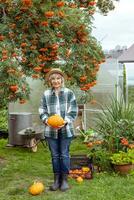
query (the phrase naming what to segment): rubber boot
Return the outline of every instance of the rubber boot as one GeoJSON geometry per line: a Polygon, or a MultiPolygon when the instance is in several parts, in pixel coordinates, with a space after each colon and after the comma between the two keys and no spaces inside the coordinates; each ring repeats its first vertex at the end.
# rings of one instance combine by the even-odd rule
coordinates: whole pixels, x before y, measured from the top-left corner
{"type": "Polygon", "coordinates": [[[55,191],[59,189],[60,187],[60,174],[54,174],[54,182],[50,187],[51,192],[52,191],[55,191]]]}
{"type": "Polygon", "coordinates": [[[61,183],[60,189],[61,191],[65,191],[69,189],[68,180],[68,174],[62,174],[61,183]]]}

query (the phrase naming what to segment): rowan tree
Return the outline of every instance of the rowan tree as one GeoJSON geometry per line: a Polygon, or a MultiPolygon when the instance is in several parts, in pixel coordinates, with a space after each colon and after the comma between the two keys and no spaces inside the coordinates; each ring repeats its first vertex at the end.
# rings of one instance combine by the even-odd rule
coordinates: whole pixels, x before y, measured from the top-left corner
{"type": "Polygon", "coordinates": [[[100,65],[104,60],[104,56],[101,45],[92,34],[93,22],[93,16],[95,12],[100,12],[106,16],[109,11],[114,9],[114,5],[112,0],[98,0],[97,2],[94,0],[64,0],[60,1],[56,0],[0,0],[0,76],[0,105],[2,106],[7,105],[8,102],[17,100],[21,103],[25,103],[26,99],[28,99],[30,92],[29,86],[27,82],[27,77],[31,77],[34,79],[44,79],[45,74],[52,68],[59,67],[67,74],[67,78],[70,84],[76,84],[82,90],[87,91],[96,84],[97,73],[100,65]]]}

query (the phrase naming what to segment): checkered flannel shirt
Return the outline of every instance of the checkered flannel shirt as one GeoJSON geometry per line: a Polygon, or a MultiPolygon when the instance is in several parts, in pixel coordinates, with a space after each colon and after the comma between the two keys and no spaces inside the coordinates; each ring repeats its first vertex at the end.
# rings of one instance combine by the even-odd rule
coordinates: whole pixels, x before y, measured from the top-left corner
{"type": "MultiPolygon", "coordinates": [[[[45,91],[41,100],[40,106],[39,109],[40,118],[44,123],[48,118],[48,117],[54,114],[60,113],[60,114],[65,121],[67,121],[67,125],[60,129],[63,138],[64,137],[72,137],[74,134],[73,122],[76,118],[78,113],[78,108],[75,96],[72,90],[71,90],[67,88],[61,88],[60,92],[58,96],[56,95],[54,90],[53,89],[49,89],[45,91]]],[[[57,130],[45,125],[45,137],[48,137],[57,138],[58,132],[57,130]]]]}

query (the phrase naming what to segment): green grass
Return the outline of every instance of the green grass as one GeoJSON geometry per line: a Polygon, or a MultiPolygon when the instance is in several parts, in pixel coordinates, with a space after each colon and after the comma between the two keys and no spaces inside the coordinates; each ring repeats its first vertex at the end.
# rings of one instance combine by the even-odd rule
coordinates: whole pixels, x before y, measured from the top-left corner
{"type": "MultiPolygon", "coordinates": [[[[99,200],[134,200],[134,191],[133,187],[134,183],[134,178],[132,175],[126,176],[119,176],[115,173],[109,174],[105,172],[101,173],[95,173],[92,180],[84,180],[84,182],[80,184],[75,181],[76,180],[69,179],[69,183],[71,187],[71,189],[65,192],[58,191],[54,192],[49,191],[49,185],[53,182],[53,177],[50,158],[50,154],[48,148],[44,148],[41,143],[38,146],[38,151],[35,153],[31,152],[29,148],[15,147],[6,147],[7,141],[3,139],[0,142],[0,184],[1,182],[0,191],[0,200],[6,200],[4,199],[13,200],[46,200],[99,200]],[[28,191],[29,186],[36,180],[42,181],[46,188],[45,192],[37,196],[31,196],[28,191]]],[[[71,150],[71,154],[87,153],[88,151],[82,143],[80,139],[76,139],[72,141],[71,150]]]]}

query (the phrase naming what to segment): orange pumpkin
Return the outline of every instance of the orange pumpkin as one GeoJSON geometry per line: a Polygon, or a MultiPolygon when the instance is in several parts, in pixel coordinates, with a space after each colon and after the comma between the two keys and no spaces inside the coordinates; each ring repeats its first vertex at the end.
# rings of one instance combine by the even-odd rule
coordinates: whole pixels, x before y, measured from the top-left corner
{"type": "Polygon", "coordinates": [[[78,183],[82,183],[83,182],[83,178],[80,176],[76,179],[78,183]]]}
{"type": "Polygon", "coordinates": [[[43,192],[45,188],[43,184],[44,183],[42,183],[38,181],[34,182],[29,188],[29,193],[33,195],[37,195],[43,192]]]}
{"type": "Polygon", "coordinates": [[[60,115],[56,114],[51,116],[48,118],[48,119],[47,123],[54,128],[57,128],[63,125],[64,125],[64,120],[60,115]]]}

